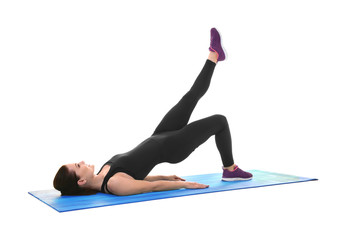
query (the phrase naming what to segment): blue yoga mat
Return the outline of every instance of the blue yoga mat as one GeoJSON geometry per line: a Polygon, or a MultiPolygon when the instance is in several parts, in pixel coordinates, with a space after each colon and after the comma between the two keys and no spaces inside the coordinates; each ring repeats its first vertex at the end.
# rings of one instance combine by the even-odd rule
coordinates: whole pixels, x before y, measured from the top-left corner
{"type": "Polygon", "coordinates": [[[147,193],[128,196],[117,196],[109,194],[99,193],[87,196],[60,196],[60,192],[56,190],[45,190],[28,192],[30,194],[59,212],[63,212],[77,210],[99,207],[137,202],[168,198],[199,194],[233,190],[268,186],[284,184],[317,180],[313,178],[308,178],[289,175],[263,171],[257,170],[249,170],[253,175],[252,180],[246,181],[225,182],[221,181],[222,173],[218,173],[198,175],[183,177],[186,181],[197,182],[209,185],[209,188],[203,189],[184,189],[147,193]]]}

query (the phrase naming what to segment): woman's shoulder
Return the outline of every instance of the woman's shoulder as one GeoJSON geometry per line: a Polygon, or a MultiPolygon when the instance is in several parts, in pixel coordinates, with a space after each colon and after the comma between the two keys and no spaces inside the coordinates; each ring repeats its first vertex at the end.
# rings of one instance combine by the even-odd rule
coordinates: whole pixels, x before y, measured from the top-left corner
{"type": "Polygon", "coordinates": [[[123,172],[118,172],[108,179],[107,186],[109,190],[114,188],[123,182],[123,181],[128,180],[136,180],[133,177],[123,172]]]}
{"type": "Polygon", "coordinates": [[[107,186],[108,190],[113,194],[121,196],[131,195],[136,194],[148,192],[151,192],[154,184],[151,182],[143,180],[137,180],[132,177],[129,175],[123,172],[119,172],[112,176],[109,180],[107,186]]]}
{"type": "Polygon", "coordinates": [[[134,178],[127,174],[123,172],[117,172],[111,177],[109,179],[107,183],[107,189],[112,193],[116,195],[118,195],[119,194],[115,194],[122,188],[127,186],[128,181],[136,180],[134,178]]]}

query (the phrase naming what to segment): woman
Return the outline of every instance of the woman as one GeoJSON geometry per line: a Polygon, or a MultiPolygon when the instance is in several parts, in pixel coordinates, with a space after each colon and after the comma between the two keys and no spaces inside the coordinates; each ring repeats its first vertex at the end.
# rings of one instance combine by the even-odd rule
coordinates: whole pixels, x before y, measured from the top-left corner
{"type": "Polygon", "coordinates": [[[191,88],[182,98],[164,117],[151,136],[145,140],[132,150],[128,152],[116,155],[103,165],[98,174],[94,175],[94,165],[88,165],[83,162],[67,164],[62,166],[57,173],[54,180],[54,187],[61,192],[62,195],[79,195],[92,194],[100,191],[117,195],[129,195],[149,192],[188,188],[193,189],[210,187],[206,185],[193,182],[187,182],[183,179],[174,175],[172,176],[148,176],[149,172],[158,164],[163,162],[178,163],[187,158],[197,147],[205,142],[211,136],[215,135],[216,144],[222,160],[223,166],[223,175],[222,180],[226,181],[247,180],[252,179],[252,174],[244,171],[234,164],[230,132],[226,118],[222,115],[214,115],[188,124],[189,119],[193,110],[200,99],[206,92],[209,87],[211,78],[216,65],[218,61],[222,61],[226,58],[224,50],[221,45],[220,35],[216,29],[212,27],[211,32],[211,41],[209,49],[209,55],[203,68],[191,88]]]}

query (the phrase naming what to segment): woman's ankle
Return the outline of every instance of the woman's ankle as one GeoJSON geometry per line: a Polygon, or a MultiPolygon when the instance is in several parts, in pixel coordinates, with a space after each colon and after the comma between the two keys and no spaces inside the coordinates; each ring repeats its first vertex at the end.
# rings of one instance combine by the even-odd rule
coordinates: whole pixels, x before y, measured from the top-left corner
{"type": "Polygon", "coordinates": [[[228,167],[224,167],[224,169],[226,169],[230,171],[233,171],[235,169],[236,165],[237,164],[234,164],[228,167]]]}
{"type": "Polygon", "coordinates": [[[209,51],[209,53],[208,60],[213,61],[211,62],[217,63],[218,55],[216,52],[209,51]]]}

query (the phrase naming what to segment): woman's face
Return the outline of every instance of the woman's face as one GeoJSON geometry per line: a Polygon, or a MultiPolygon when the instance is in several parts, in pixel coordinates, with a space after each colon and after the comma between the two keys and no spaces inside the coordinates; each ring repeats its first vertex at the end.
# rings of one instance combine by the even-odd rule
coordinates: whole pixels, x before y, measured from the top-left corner
{"type": "Polygon", "coordinates": [[[76,163],[66,164],[67,168],[71,171],[75,171],[76,175],[81,179],[87,179],[85,180],[91,179],[94,175],[94,165],[89,165],[84,163],[86,162],[82,161],[78,163],[76,163]]]}

